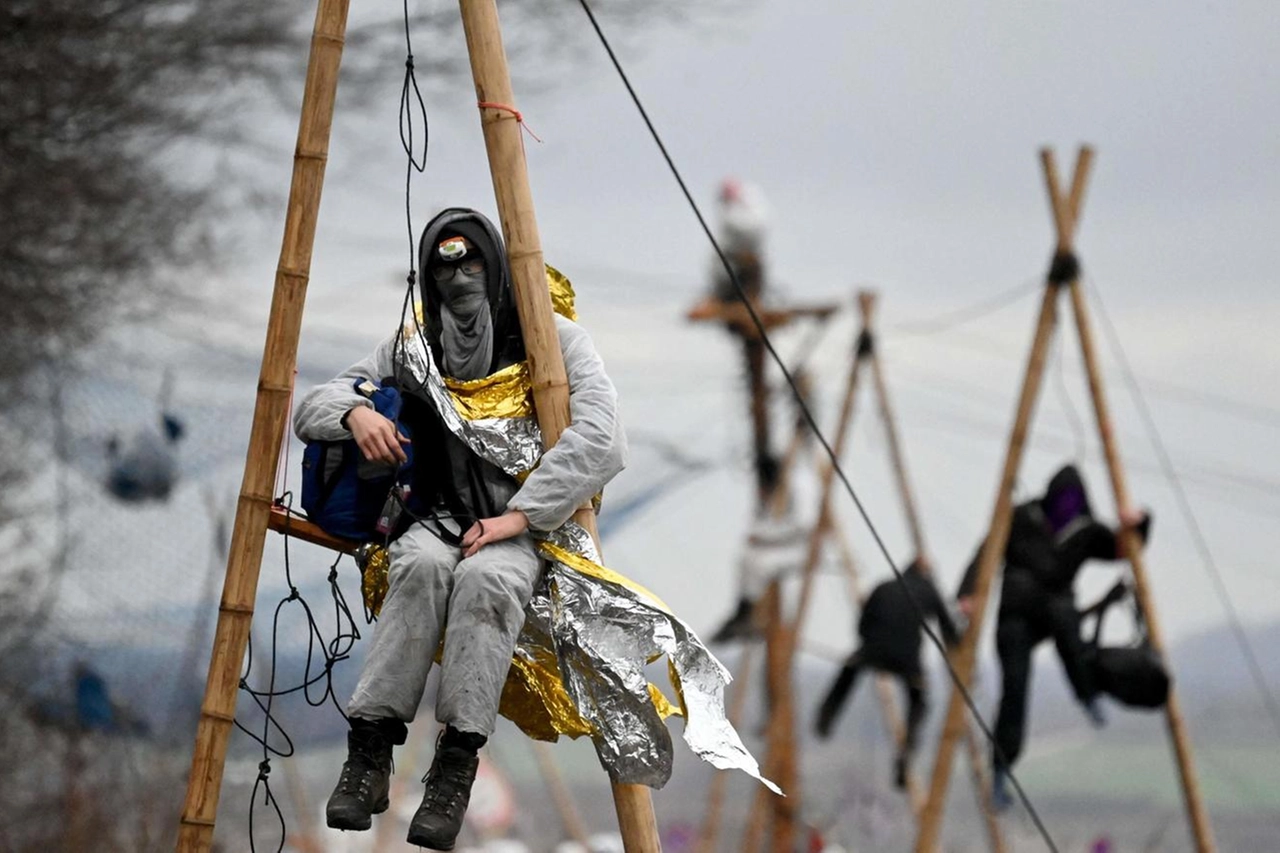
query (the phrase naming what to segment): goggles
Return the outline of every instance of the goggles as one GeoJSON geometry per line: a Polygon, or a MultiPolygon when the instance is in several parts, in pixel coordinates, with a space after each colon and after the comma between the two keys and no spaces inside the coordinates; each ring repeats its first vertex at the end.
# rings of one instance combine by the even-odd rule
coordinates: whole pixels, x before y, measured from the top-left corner
{"type": "Polygon", "coordinates": [[[431,275],[436,282],[444,282],[452,279],[459,268],[465,275],[475,275],[485,271],[486,267],[484,258],[478,254],[464,259],[456,263],[437,264],[432,266],[431,275]]]}

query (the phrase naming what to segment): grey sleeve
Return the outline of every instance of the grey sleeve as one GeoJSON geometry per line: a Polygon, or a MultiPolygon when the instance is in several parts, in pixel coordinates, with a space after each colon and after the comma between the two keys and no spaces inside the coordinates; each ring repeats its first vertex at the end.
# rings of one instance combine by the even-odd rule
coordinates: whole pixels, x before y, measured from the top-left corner
{"type": "Polygon", "coordinates": [[[553,530],[569,519],[575,510],[601,490],[627,463],[627,443],[617,410],[617,394],[587,333],[575,323],[557,315],[557,327],[565,363],[570,395],[570,423],[556,444],[544,454],[540,462],[508,504],[509,509],[524,511],[532,529],[544,531],[553,530]]]}
{"type": "Polygon", "coordinates": [[[351,438],[351,432],[341,425],[341,418],[353,407],[361,405],[372,408],[372,402],[353,390],[357,379],[369,379],[378,381],[392,374],[394,348],[397,336],[392,335],[369,356],[348,368],[333,379],[311,389],[297,404],[293,418],[294,433],[304,441],[336,441],[351,438]]]}

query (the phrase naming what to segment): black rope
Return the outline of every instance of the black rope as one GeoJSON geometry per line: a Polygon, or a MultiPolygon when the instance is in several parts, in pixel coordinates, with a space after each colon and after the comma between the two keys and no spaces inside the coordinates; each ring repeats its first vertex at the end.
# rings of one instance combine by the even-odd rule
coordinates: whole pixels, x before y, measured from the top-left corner
{"type": "MultiPolygon", "coordinates": [[[[333,667],[348,658],[361,633],[338,583],[337,567],[344,555],[339,555],[331,566],[327,579],[334,608],[334,637],[327,642],[311,608],[293,581],[289,545],[291,536],[286,522],[284,532],[284,568],[288,594],[276,604],[272,617],[269,667],[266,690],[251,687],[250,680],[254,662],[254,644],[249,642],[245,666],[239,684],[240,689],[252,699],[262,716],[261,731],[252,730],[237,717],[234,725],[262,747],[262,758],[250,800],[249,819],[250,851],[256,851],[254,819],[260,789],[263,793],[262,806],[271,806],[275,811],[281,827],[281,840],[276,852],[283,851],[285,823],[278,803],[270,787],[270,757],[289,758],[296,753],[294,742],[274,712],[274,702],[279,697],[300,693],[309,706],[316,708],[330,702],[346,720],[346,715],[334,692],[333,667]],[[282,614],[288,606],[295,603],[302,609],[307,625],[307,648],[301,682],[289,687],[277,689],[280,623],[282,614]],[[312,686],[324,683],[324,691],[318,696],[312,696],[312,686]],[[317,663],[317,649],[323,664],[317,663]]],[[[276,502],[286,509],[286,518],[292,518],[292,494],[286,491],[276,502]]]]}
{"type": "MultiPolygon", "coordinates": [[[[951,679],[985,736],[999,755],[999,747],[990,728],[978,710],[969,690],[953,667],[943,641],[927,622],[924,610],[909,590],[884,541],[808,406],[794,377],[770,340],[763,323],[723,250],[713,233],[643,105],[587,1],[578,0],[685,198],[755,326],[762,342],[787,381],[799,410],[826,454],[834,472],[849,495],[878,548],[907,595],[922,629],[942,654],[951,679]]],[[[1022,803],[1049,849],[1058,853],[1058,849],[1021,785],[1010,769],[1007,774],[1022,803]]],[[[1008,761],[1000,761],[1007,768],[1008,761]]]]}
{"type": "Polygon", "coordinates": [[[421,174],[425,171],[429,141],[428,118],[424,100],[416,79],[410,29],[409,0],[404,0],[403,7],[406,49],[405,72],[400,101],[398,118],[400,140],[407,159],[405,183],[405,211],[409,248],[409,283],[412,288],[416,276],[416,257],[411,205],[411,186],[412,176],[415,171],[421,174]],[[420,162],[415,154],[415,134],[413,121],[415,112],[420,115],[422,126],[422,149],[420,162]]]}
{"type": "Polygon", "coordinates": [[[1181,512],[1223,607],[1264,705],[1279,735],[1280,733],[1280,704],[1267,682],[1264,673],[1218,566],[1209,547],[1207,540],[1193,510],[1183,485],[1161,436],[1116,329],[1102,301],[1100,291],[1090,281],[1088,291],[1098,309],[1104,330],[1143,422],[1150,441],[1173,491],[1181,512]]]}
{"type": "Polygon", "coordinates": [[[269,778],[271,767],[268,759],[263,759],[259,765],[259,771],[251,795],[251,805],[248,820],[248,829],[251,851],[256,849],[254,839],[256,833],[255,824],[255,810],[252,805],[257,799],[258,790],[263,790],[263,806],[271,806],[274,811],[280,834],[280,841],[275,853],[281,853],[284,849],[287,833],[287,828],[281,808],[270,787],[269,778]]]}
{"type": "MultiPolygon", "coordinates": [[[[249,818],[250,850],[255,850],[254,817],[258,791],[263,790],[263,805],[273,806],[281,828],[279,851],[284,847],[285,823],[278,803],[270,788],[270,756],[287,757],[294,755],[295,745],[273,711],[275,698],[300,693],[311,708],[331,703],[346,720],[346,715],[333,689],[333,667],[348,658],[361,635],[355,619],[337,580],[342,554],[332,564],[327,578],[335,623],[334,637],[326,641],[313,611],[293,581],[289,548],[290,535],[287,522],[284,531],[284,565],[288,594],[276,606],[272,619],[270,665],[267,690],[253,689],[249,680],[253,664],[253,650],[251,642],[239,686],[253,701],[263,716],[261,733],[252,731],[237,718],[234,724],[262,747],[262,759],[251,797],[249,818]],[[307,622],[307,649],[301,682],[288,688],[276,689],[280,619],[286,608],[295,603],[301,608],[307,622]],[[323,683],[323,691],[315,697],[311,688],[323,683]]],[[[403,353],[405,314],[411,311],[417,276],[411,190],[413,174],[425,172],[429,142],[429,127],[425,102],[416,78],[410,27],[409,0],[403,0],[403,10],[406,51],[405,72],[399,105],[398,126],[400,141],[406,156],[404,213],[409,247],[409,268],[405,300],[395,346],[397,356],[403,353]],[[418,155],[416,117],[421,119],[421,151],[418,155]]],[[[292,518],[291,493],[285,492],[275,502],[286,509],[286,518],[292,518]]],[[[362,608],[367,623],[372,621],[372,614],[362,608]]],[[[418,319],[413,311],[415,327],[418,319]]]]}
{"type": "Polygon", "coordinates": [[[965,324],[997,312],[1015,303],[1027,295],[1040,290],[1044,284],[1043,277],[1038,276],[1013,287],[977,301],[971,304],[947,311],[926,319],[895,323],[888,328],[895,333],[906,336],[921,336],[946,332],[965,324]]]}
{"type": "Polygon", "coordinates": [[[1077,463],[1083,463],[1087,450],[1087,443],[1083,421],[1070,395],[1067,383],[1065,365],[1065,335],[1059,335],[1056,342],[1055,365],[1056,380],[1055,389],[1071,430],[1073,438],[1075,456],[1077,463]]]}
{"type": "Polygon", "coordinates": [[[1047,278],[1048,284],[1055,286],[1065,285],[1077,280],[1081,274],[1081,269],[1079,261],[1076,255],[1069,251],[1058,251],[1052,258],[1047,278]]]}

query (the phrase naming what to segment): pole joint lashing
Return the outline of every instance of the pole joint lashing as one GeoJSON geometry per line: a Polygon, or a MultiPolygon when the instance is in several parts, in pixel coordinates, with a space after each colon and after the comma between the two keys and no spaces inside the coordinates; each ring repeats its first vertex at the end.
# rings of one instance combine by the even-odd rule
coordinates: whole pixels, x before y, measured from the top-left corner
{"type": "Polygon", "coordinates": [[[1068,285],[1079,279],[1081,268],[1079,260],[1075,253],[1069,250],[1061,250],[1056,252],[1052,258],[1047,276],[1047,283],[1051,286],[1059,286],[1068,285]]]}
{"type": "Polygon", "coordinates": [[[863,328],[857,337],[855,353],[858,359],[865,359],[875,354],[875,339],[870,329],[863,328]]]}

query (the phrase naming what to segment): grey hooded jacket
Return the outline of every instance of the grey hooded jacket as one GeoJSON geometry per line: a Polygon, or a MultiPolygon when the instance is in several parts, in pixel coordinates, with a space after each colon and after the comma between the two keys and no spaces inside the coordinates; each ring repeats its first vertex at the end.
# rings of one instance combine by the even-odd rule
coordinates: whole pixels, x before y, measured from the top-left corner
{"type": "MultiPolygon", "coordinates": [[[[570,424],[554,447],[544,454],[540,463],[521,486],[512,478],[494,468],[486,484],[495,505],[525,512],[533,531],[552,531],[569,519],[575,510],[596,495],[627,463],[627,443],[617,410],[617,394],[586,331],[574,322],[556,314],[557,331],[564,358],[570,395],[570,424]]],[[[305,395],[297,405],[293,422],[296,435],[303,440],[346,440],[353,436],[341,423],[344,414],[355,406],[373,406],[353,389],[356,379],[379,380],[396,374],[394,359],[397,335],[391,335],[371,355],[305,395]]]]}

